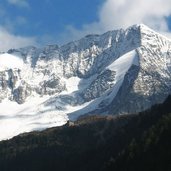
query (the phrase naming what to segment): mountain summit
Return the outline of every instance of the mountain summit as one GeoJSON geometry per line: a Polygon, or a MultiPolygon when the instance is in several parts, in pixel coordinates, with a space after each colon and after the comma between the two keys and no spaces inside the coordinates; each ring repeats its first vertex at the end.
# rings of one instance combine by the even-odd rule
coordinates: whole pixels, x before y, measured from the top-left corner
{"type": "Polygon", "coordinates": [[[81,115],[90,114],[126,114],[138,112],[148,109],[153,105],[164,101],[171,92],[171,41],[165,37],[161,35],[142,24],[132,26],[125,30],[122,29],[114,31],[110,31],[101,35],[88,35],[78,41],[74,41],[60,47],[56,45],[50,45],[43,48],[30,47],[18,49],[10,49],[8,52],[0,54],[0,113],[0,139],[6,139],[23,132],[27,132],[33,130],[38,130],[54,126],[64,125],[68,119],[75,120],[81,115]]]}

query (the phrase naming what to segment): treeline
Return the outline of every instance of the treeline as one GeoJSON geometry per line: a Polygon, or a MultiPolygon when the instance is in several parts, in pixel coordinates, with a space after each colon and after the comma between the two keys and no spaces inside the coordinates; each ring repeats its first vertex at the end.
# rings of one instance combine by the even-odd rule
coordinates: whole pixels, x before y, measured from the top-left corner
{"type": "Polygon", "coordinates": [[[67,124],[61,127],[48,129],[42,132],[34,132],[27,134],[23,134],[7,141],[0,142],[0,171],[57,171],[55,170],[63,171],[67,170],[74,171],[106,171],[110,170],[123,171],[142,171],[149,171],[153,170],[158,171],[167,171],[171,170],[171,110],[171,97],[170,95],[163,104],[153,106],[150,110],[137,114],[105,117],[93,116],[83,118],[71,126],[67,124]]]}

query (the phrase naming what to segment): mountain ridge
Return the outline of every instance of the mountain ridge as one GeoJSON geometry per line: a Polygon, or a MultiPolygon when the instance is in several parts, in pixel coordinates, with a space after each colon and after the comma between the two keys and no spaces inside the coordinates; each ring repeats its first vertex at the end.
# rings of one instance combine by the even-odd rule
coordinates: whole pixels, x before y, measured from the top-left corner
{"type": "Polygon", "coordinates": [[[68,119],[73,120],[77,119],[79,116],[87,114],[109,114],[112,110],[113,114],[133,113],[148,109],[154,104],[163,102],[171,91],[170,87],[171,83],[171,42],[159,34],[142,24],[132,26],[125,30],[122,29],[114,31],[110,31],[101,35],[89,35],[79,40],[67,44],[60,47],[56,45],[51,45],[41,49],[32,47],[17,49],[12,49],[0,55],[3,66],[0,67],[0,108],[2,109],[0,113],[1,121],[0,119],[2,134],[0,130],[0,139],[11,137],[22,132],[27,132],[31,130],[40,130],[46,128],[65,124],[68,119]],[[6,63],[3,58],[12,59],[6,63]]]}

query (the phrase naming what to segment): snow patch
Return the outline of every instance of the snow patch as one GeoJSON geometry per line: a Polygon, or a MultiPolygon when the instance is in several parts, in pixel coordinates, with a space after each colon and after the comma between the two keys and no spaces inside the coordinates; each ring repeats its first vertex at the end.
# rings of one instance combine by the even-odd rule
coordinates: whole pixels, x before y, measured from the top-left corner
{"type": "Polygon", "coordinates": [[[138,56],[136,50],[132,50],[134,51],[131,51],[120,57],[116,60],[110,65],[106,68],[113,71],[115,71],[121,75],[125,74],[131,66],[132,65],[140,66],[139,65],[139,61],[138,56]]]}
{"type": "Polygon", "coordinates": [[[79,83],[81,79],[77,77],[71,77],[67,79],[64,79],[63,77],[63,81],[65,81],[67,90],[67,93],[71,93],[75,91],[79,90],[79,83]]]}
{"type": "Polygon", "coordinates": [[[0,70],[2,71],[8,69],[17,69],[15,68],[19,69],[22,69],[23,67],[24,62],[23,61],[22,59],[16,56],[6,53],[2,54],[0,56],[0,70]]]}
{"type": "Polygon", "coordinates": [[[29,99],[26,103],[20,105],[14,102],[8,101],[10,100],[5,100],[1,103],[0,104],[0,140],[5,140],[24,132],[29,132],[35,130],[40,130],[51,127],[55,126],[59,126],[63,125],[67,122],[68,118],[66,114],[64,113],[58,113],[57,111],[53,111],[53,110],[43,113],[39,112],[41,111],[41,104],[43,104],[49,97],[47,96],[43,96],[45,97],[33,97],[29,99]]]}

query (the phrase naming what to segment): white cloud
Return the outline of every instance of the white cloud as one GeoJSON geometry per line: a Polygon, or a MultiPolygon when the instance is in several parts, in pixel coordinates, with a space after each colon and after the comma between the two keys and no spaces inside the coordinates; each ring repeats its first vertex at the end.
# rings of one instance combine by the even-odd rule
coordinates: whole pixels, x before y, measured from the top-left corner
{"type": "MultiPolygon", "coordinates": [[[[1,22],[0,27],[0,52],[4,52],[12,48],[18,48],[33,45],[37,45],[37,38],[35,37],[27,37],[19,35],[14,34],[13,32],[15,32],[16,28],[16,26],[20,26],[20,27],[27,24],[27,19],[22,16],[16,16],[13,20],[9,17],[7,9],[0,5],[0,18],[1,22]]],[[[20,6],[21,7],[28,7],[28,5],[26,1],[24,0],[8,0],[9,3],[20,6]]]]}
{"type": "Polygon", "coordinates": [[[24,7],[28,8],[29,7],[29,3],[25,0],[7,0],[9,4],[14,5],[20,7],[24,7]]]}
{"type": "Polygon", "coordinates": [[[107,0],[102,8],[100,12],[100,25],[103,25],[105,30],[108,29],[112,29],[113,27],[117,28],[124,27],[124,28],[129,26],[133,24],[142,23],[146,24],[156,29],[160,29],[167,30],[167,24],[165,18],[165,17],[170,15],[171,13],[171,1],[169,0],[164,0],[166,1],[160,0],[122,0],[118,1],[114,0],[107,0]]]}
{"type": "Polygon", "coordinates": [[[1,51],[6,51],[10,49],[11,48],[18,48],[27,46],[32,45],[36,45],[36,39],[33,37],[29,38],[31,37],[24,37],[15,35],[11,33],[4,28],[0,26],[0,51],[3,52],[1,51]]]}
{"type": "Polygon", "coordinates": [[[66,29],[67,34],[65,33],[63,34],[63,38],[64,40],[65,36],[70,38],[70,40],[76,38],[76,39],[86,34],[95,33],[102,33],[109,30],[117,29],[121,28],[125,28],[134,24],[136,24],[143,23],[156,30],[161,31],[168,31],[168,25],[166,20],[166,16],[167,17],[171,15],[171,0],[105,0],[105,1],[101,7],[98,14],[99,18],[97,22],[92,23],[83,25],[81,30],[80,28],[80,30],[72,26],[68,26],[66,29]]]}

